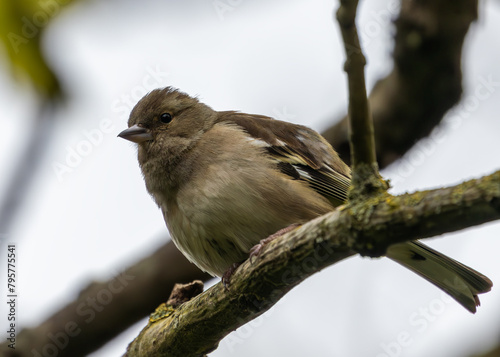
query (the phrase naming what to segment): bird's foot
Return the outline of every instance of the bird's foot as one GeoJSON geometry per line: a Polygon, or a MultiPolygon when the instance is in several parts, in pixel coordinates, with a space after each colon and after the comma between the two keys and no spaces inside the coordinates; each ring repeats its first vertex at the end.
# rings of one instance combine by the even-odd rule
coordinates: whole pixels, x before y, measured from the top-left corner
{"type": "Polygon", "coordinates": [[[228,289],[229,287],[231,278],[233,274],[241,264],[242,263],[233,263],[224,273],[222,276],[221,280],[223,285],[225,289],[228,289]]]}
{"type": "Polygon", "coordinates": [[[258,257],[261,253],[264,247],[269,243],[279,237],[291,231],[300,226],[301,225],[296,223],[288,226],[280,230],[264,239],[263,239],[257,244],[250,249],[250,253],[249,257],[251,261],[252,262],[253,262],[253,258],[258,257]]]}

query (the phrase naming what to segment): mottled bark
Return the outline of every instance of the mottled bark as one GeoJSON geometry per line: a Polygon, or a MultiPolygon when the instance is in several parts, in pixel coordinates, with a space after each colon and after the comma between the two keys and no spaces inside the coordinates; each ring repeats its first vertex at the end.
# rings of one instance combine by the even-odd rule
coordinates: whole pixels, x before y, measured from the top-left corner
{"type": "Polygon", "coordinates": [[[175,309],[169,306],[163,306],[156,312],[148,325],[130,345],[126,356],[203,356],[217,348],[219,341],[230,332],[266,311],[297,284],[318,271],[357,252],[376,256],[384,252],[389,244],[429,237],[466,228],[500,218],[500,170],[492,175],[451,187],[395,196],[383,193],[368,200],[340,208],[335,211],[311,221],[297,229],[280,237],[265,247],[261,255],[252,262],[247,260],[233,275],[230,288],[226,289],[219,283],[175,309]]]}

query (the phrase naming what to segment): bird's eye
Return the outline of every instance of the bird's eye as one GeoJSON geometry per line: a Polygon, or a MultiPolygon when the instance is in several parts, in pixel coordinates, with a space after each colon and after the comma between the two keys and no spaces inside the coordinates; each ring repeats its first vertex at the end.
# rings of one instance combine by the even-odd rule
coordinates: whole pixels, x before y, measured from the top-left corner
{"type": "Polygon", "coordinates": [[[171,122],[172,121],[172,117],[171,114],[167,113],[164,113],[160,115],[160,121],[163,123],[167,124],[171,122]]]}

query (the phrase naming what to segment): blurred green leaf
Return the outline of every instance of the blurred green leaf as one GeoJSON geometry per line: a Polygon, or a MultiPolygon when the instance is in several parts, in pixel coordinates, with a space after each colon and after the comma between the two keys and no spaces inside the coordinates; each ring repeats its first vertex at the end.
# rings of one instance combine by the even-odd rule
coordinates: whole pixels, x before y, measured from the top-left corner
{"type": "Polygon", "coordinates": [[[46,62],[40,47],[42,34],[45,29],[70,1],[66,0],[2,0],[0,4],[0,38],[5,48],[8,62],[11,66],[11,70],[16,80],[22,82],[27,80],[34,86],[40,95],[51,98],[57,97],[60,93],[59,80],[46,62]]]}

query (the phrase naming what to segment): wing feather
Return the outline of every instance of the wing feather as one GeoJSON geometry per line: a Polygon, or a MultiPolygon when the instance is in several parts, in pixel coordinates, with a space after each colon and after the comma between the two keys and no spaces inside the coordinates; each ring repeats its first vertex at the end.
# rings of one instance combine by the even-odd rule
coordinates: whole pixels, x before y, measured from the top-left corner
{"type": "Polygon", "coordinates": [[[233,123],[239,126],[249,134],[253,144],[263,148],[277,164],[277,168],[283,173],[294,179],[303,181],[319,193],[327,198],[335,205],[341,205],[347,198],[347,192],[350,185],[350,168],[344,164],[330,144],[320,135],[311,129],[304,126],[287,123],[264,116],[246,114],[235,112],[221,112],[219,121],[233,123]]]}

